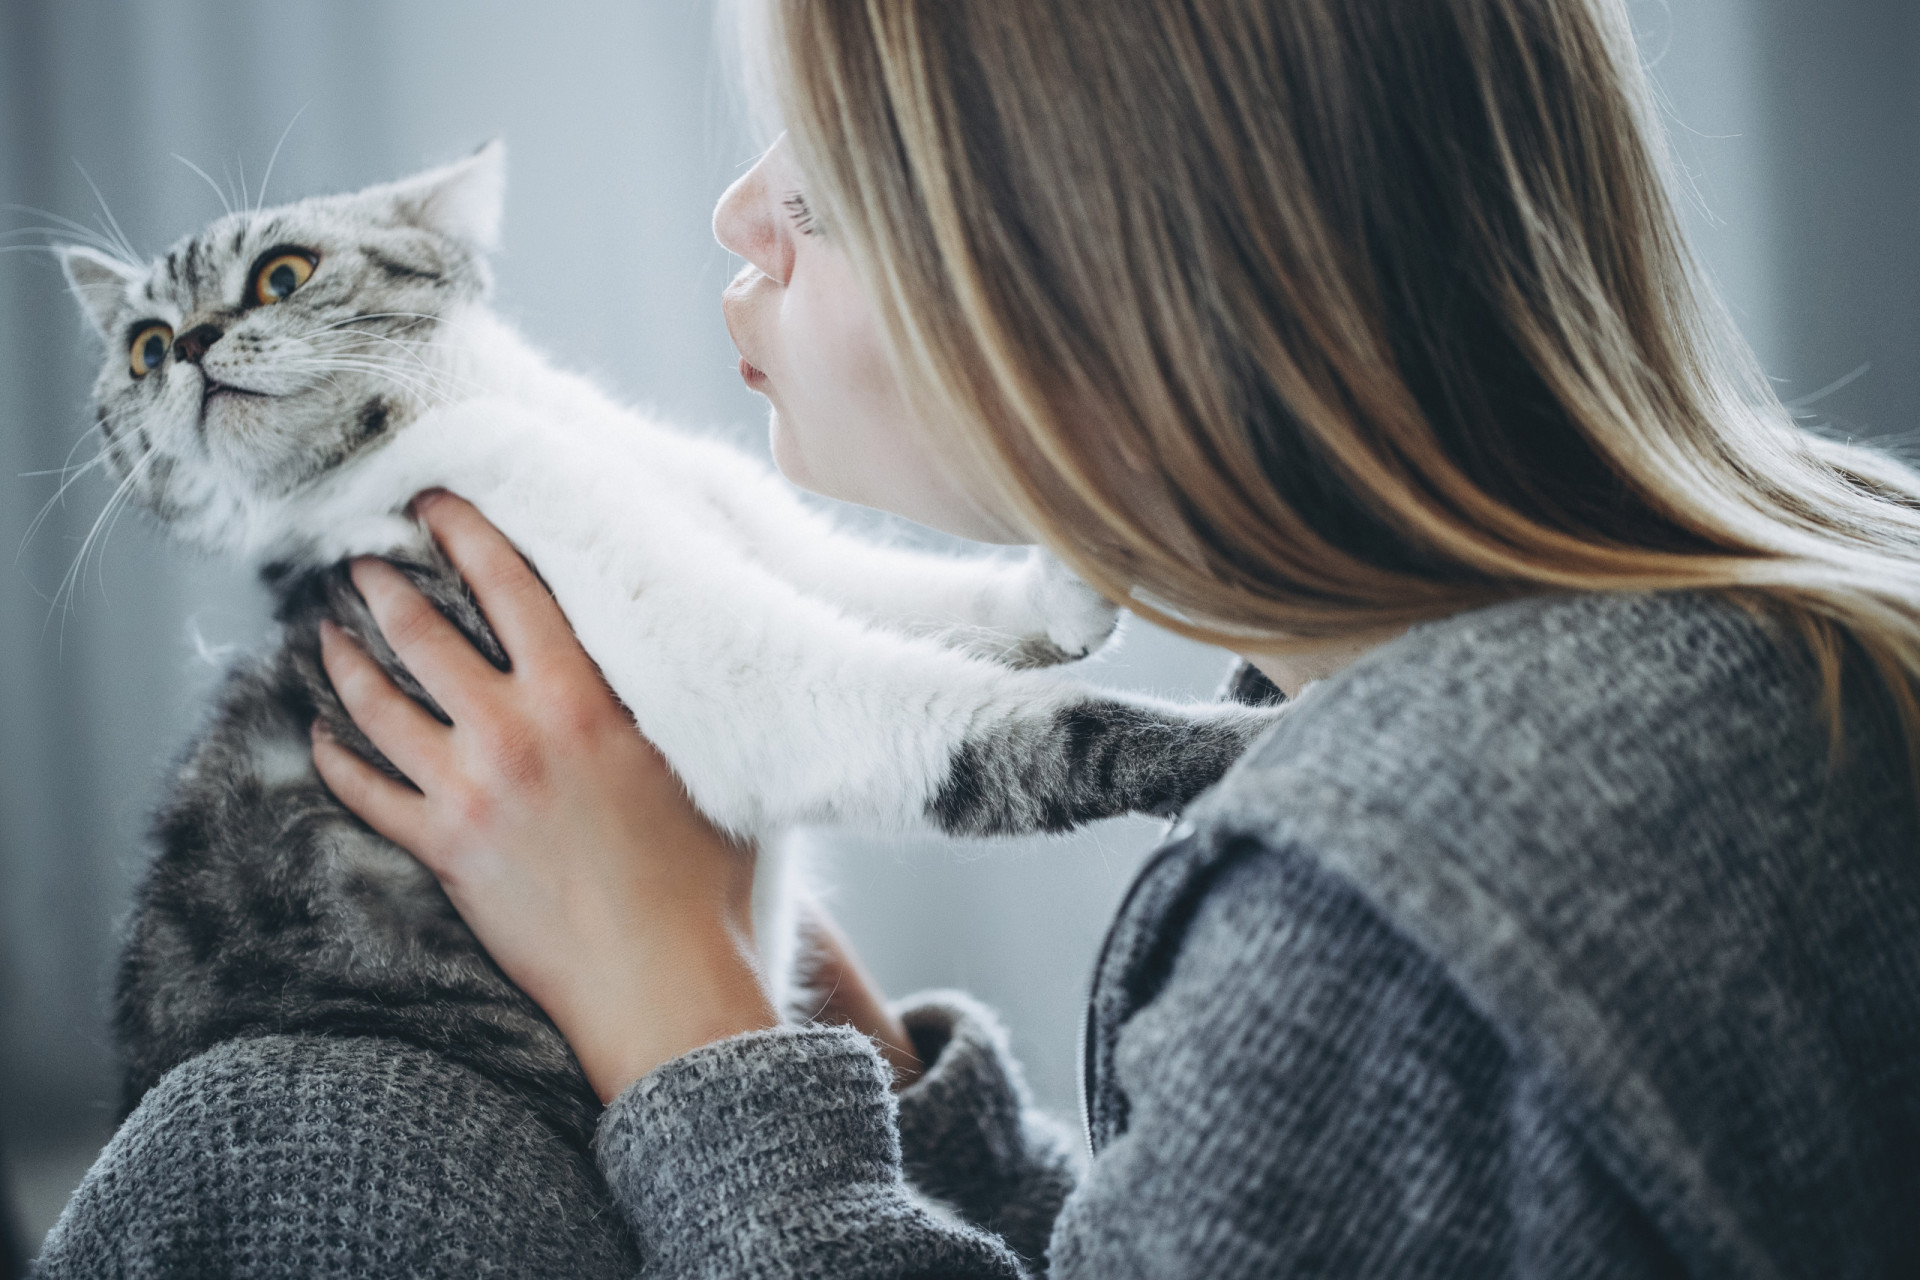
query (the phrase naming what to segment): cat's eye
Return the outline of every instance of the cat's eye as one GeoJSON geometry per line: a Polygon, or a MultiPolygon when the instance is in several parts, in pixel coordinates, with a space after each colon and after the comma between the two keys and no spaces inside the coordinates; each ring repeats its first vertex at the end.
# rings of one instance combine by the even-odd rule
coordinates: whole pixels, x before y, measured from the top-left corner
{"type": "Polygon", "coordinates": [[[132,339],[129,355],[131,375],[137,379],[145,376],[161,363],[171,346],[173,339],[173,330],[165,323],[156,322],[141,327],[132,339]]]}
{"type": "Polygon", "coordinates": [[[304,250],[281,248],[268,251],[255,266],[247,292],[247,302],[252,305],[267,305],[283,301],[311,277],[318,263],[316,256],[304,250]]]}

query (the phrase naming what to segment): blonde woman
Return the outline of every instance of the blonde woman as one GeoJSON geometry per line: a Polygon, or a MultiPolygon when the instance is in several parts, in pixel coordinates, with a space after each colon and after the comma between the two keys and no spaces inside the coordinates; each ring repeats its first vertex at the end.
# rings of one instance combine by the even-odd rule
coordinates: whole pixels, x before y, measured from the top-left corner
{"type": "MultiPolygon", "coordinates": [[[[1177,828],[1129,893],[1097,964],[1084,1033],[1088,1160],[1032,1114],[991,1014],[959,996],[888,1006],[839,944],[839,1026],[780,1027],[744,950],[743,854],[706,826],[610,697],[536,579],[470,507],[443,496],[426,513],[513,651],[513,675],[494,674],[394,574],[363,565],[357,581],[422,682],[490,712],[449,729],[427,719],[350,646],[328,653],[340,693],[417,793],[323,741],[315,758],[340,798],[431,866],[493,957],[553,1016],[608,1106],[596,1148],[606,1188],[479,1141],[498,1107],[434,1074],[355,1067],[351,1049],[292,1073],[194,1176],[242,1165],[296,1179],[318,1150],[358,1152],[325,1168],[384,1170],[387,1238],[520,1270],[565,1254],[578,1275],[616,1271],[590,1227],[606,1193],[658,1276],[1883,1276],[1920,1274],[1920,702],[1920,481],[1882,456],[1798,432],[1703,289],[1668,202],[1661,142],[1621,0],[769,0],[765,60],[789,133],[720,203],[716,231],[749,264],[725,298],[745,377],[772,402],[775,457],[797,483],[982,539],[1045,542],[1138,613],[1239,651],[1297,706],[1177,828]]],[[[285,1232],[365,1243],[373,1229],[316,1197],[275,1200],[285,1232]]],[[[404,1269],[367,1244],[360,1274],[404,1269]]]]}

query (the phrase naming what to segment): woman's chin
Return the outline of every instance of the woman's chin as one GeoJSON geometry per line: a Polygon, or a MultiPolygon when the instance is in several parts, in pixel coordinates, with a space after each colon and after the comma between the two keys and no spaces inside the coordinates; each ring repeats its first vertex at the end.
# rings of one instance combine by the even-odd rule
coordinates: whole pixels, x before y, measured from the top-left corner
{"type": "Polygon", "coordinates": [[[769,417],[769,441],[772,460],[777,470],[793,484],[813,492],[818,492],[813,484],[795,433],[777,406],[771,410],[769,417]]]}
{"type": "Polygon", "coordinates": [[[769,417],[770,450],[775,467],[791,483],[818,496],[888,512],[962,539],[998,544],[1029,544],[1035,539],[1018,525],[998,518],[962,494],[947,492],[939,482],[916,473],[911,465],[881,456],[885,446],[876,443],[863,454],[829,438],[824,467],[810,462],[802,435],[776,404],[769,417]]]}

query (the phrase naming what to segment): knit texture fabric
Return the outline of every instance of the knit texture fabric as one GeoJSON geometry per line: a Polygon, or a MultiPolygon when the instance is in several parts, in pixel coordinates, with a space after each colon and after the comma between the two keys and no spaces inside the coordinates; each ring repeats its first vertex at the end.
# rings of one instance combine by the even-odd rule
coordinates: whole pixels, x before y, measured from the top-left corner
{"type": "Polygon", "coordinates": [[[993,1013],[962,993],[948,991],[924,994],[904,1003],[899,1011],[921,1061],[932,1065],[900,1096],[898,1122],[906,1177],[920,1192],[949,1204],[961,1217],[994,1233],[1028,1263],[1043,1264],[1053,1223],[1082,1170],[1084,1150],[1075,1134],[1033,1105],[1004,1030],[993,1013]]]}
{"type": "Polygon", "coordinates": [[[910,1006],[906,1021],[933,1068],[896,1100],[874,1047],[846,1029],[786,1028],[710,1044],[637,1081],[603,1116],[595,1151],[603,1178],[473,1074],[403,1045],[306,1040],[240,1041],[175,1070],[121,1128],[48,1242],[46,1276],[520,1274],[776,1277],[1565,1277],[1887,1277],[1920,1275],[1920,824],[1885,697],[1864,680],[1845,692],[1845,750],[1833,756],[1811,667],[1760,621],[1718,598],[1683,596],[1536,598],[1422,627],[1299,697],[1288,715],[1186,819],[1134,883],[1099,957],[1084,1036],[1088,1166],[1033,1111],[991,1014],[949,995],[910,1006]]]}
{"type": "Polygon", "coordinates": [[[643,1238],[657,1275],[689,1278],[758,1277],[880,1277],[1014,1274],[1018,1265],[1003,1243],[985,1232],[969,1229],[910,1192],[903,1179],[889,1073],[869,1041],[843,1028],[807,1028],[746,1035],[711,1044],[664,1065],[629,1088],[603,1118],[599,1138],[601,1161],[614,1192],[643,1238]]]}
{"type": "MultiPolygon", "coordinates": [[[[1906,756],[1883,688],[1861,676],[1844,690],[1841,749],[1834,752],[1818,679],[1798,644],[1717,596],[1565,597],[1518,602],[1423,628],[1303,695],[1293,713],[1188,815],[1193,833],[1141,880],[1138,892],[1166,906],[1125,911],[1100,972],[1092,1060],[1096,1134],[1124,1129],[1126,1038],[1112,1029],[1149,1005],[1179,918],[1219,894],[1209,883],[1254,848],[1300,859],[1346,886],[1428,960],[1500,1039],[1522,1082],[1654,1228],[1687,1274],[1754,1277],[1920,1275],[1920,893],[1920,837],[1906,756]],[[1117,1089],[1102,1088],[1103,1061],[1122,1074],[1117,1089]]],[[[1514,1216],[1516,1257],[1542,1257],[1557,1232],[1583,1233],[1565,1194],[1539,1204],[1545,1169],[1513,1168],[1507,1198],[1531,1197],[1514,1216]]],[[[1508,1157],[1537,1131],[1513,1126],[1508,1157]]]]}
{"type": "Polygon", "coordinates": [[[396,1042],[369,1038],[268,1037],[233,1041],[178,1067],[151,1089],[98,1158],[50,1235],[37,1273],[47,1277],[418,1277],[633,1276],[640,1265],[591,1161],[562,1142],[514,1096],[440,1055],[396,1042]]]}

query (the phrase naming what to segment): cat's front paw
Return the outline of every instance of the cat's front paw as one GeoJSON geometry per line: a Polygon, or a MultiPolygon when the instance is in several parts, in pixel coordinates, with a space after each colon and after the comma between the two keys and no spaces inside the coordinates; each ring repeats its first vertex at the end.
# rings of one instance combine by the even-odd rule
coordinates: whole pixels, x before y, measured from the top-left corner
{"type": "Polygon", "coordinates": [[[1116,631],[1119,609],[1077,578],[1057,557],[1038,547],[1031,554],[1027,567],[1029,599],[1036,615],[1044,624],[1046,634],[1029,637],[1021,648],[1028,665],[1049,665],[1081,659],[1098,650],[1116,631]]]}

